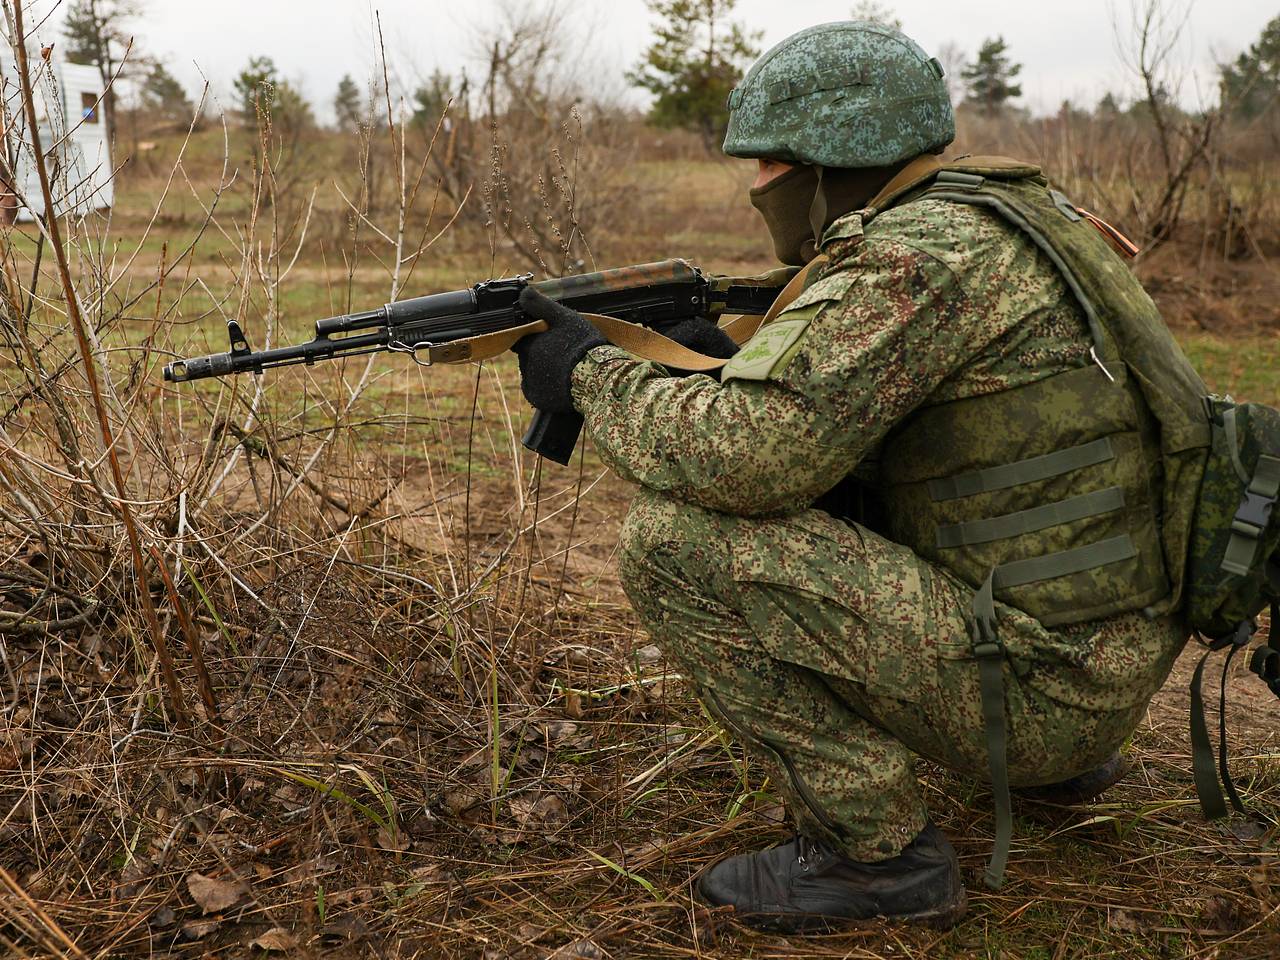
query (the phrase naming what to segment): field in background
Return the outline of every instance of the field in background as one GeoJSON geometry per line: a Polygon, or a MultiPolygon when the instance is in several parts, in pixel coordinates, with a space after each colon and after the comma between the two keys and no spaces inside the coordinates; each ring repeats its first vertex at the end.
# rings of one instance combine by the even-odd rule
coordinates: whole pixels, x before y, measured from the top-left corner
{"type": "MultiPolygon", "coordinates": [[[[526,414],[512,360],[428,370],[396,356],[294,369],[225,384],[163,385],[158,366],[172,355],[225,349],[224,318],[239,317],[255,347],[303,339],[315,318],[533,269],[555,273],[683,256],[716,273],[755,272],[772,266],[762,226],[744,199],[750,166],[707,157],[691,139],[629,124],[565,145],[559,157],[513,147],[468,194],[447,195],[449,130],[375,131],[372,144],[320,131],[253,164],[254,139],[240,129],[154,134],[121,175],[110,224],[92,220],[72,241],[73,277],[92,328],[134,513],[152,554],[148,584],[176,669],[172,688],[132,582],[130,560],[49,248],[24,227],[6,245],[5,318],[23,333],[0,360],[4,598],[0,618],[0,946],[15,957],[162,956],[681,957],[1274,957],[1280,950],[1280,874],[1273,837],[1200,821],[1185,738],[1187,658],[1132,741],[1136,771],[1100,802],[1076,808],[1021,805],[1008,885],[996,894],[980,886],[992,825],[988,790],[928,764],[920,765],[936,820],[956,840],[971,893],[971,917],[946,935],[882,925],[804,942],[748,933],[694,902],[689,880],[715,858],[787,836],[770,784],[708,720],[635,623],[617,582],[612,555],[630,491],[588,451],[569,469],[538,463],[517,445],[526,414]],[[569,207],[557,178],[564,169],[584,172],[569,207]]],[[[1280,404],[1277,210],[1270,157],[1241,150],[1220,179],[1232,188],[1224,220],[1210,185],[1192,194],[1179,231],[1138,268],[1213,389],[1280,404]]],[[[1065,121],[1007,126],[970,122],[959,149],[1040,156],[1071,195],[1136,234],[1146,210],[1120,155],[1101,165],[1119,135],[1065,121]]],[[[1252,807],[1274,813],[1280,805],[1272,700],[1243,680],[1232,689],[1233,766],[1252,807]]]]}

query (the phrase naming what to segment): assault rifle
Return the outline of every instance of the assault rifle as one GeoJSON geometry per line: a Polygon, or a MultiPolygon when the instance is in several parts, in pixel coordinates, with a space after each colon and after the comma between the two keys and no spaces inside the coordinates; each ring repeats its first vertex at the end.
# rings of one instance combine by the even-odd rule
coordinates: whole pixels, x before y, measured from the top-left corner
{"type": "MultiPolygon", "coordinates": [[[[600,314],[661,331],[693,317],[716,318],[723,314],[763,315],[790,277],[786,270],[751,278],[708,277],[686,260],[671,260],[530,283],[531,274],[481,282],[467,288],[394,302],[373,310],[317,320],[314,339],[298,345],[252,351],[239,322],[228,320],[230,352],[177,360],[164,366],[165,381],[183,382],[242,373],[260,374],[267,369],[388,351],[412,354],[420,363],[452,363],[484,359],[506,350],[518,337],[501,335],[536,322],[521,311],[517,299],[526,285],[580,312],[600,314]]],[[[580,414],[547,414],[537,411],[522,441],[528,449],[564,465],[569,462],[582,427],[580,414]]]]}

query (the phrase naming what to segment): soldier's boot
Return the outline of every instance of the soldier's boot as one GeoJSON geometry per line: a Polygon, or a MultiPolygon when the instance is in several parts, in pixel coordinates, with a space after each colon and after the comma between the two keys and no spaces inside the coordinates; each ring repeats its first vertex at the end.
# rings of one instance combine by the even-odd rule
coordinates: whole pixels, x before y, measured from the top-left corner
{"type": "Polygon", "coordinates": [[[1100,795],[1126,775],[1132,767],[1127,759],[1116,753],[1097,768],[1058,783],[1035,787],[1017,788],[1013,792],[1019,796],[1039,802],[1067,806],[1083,803],[1100,795]]]}
{"type": "Polygon", "coordinates": [[[755,928],[788,932],[820,932],[850,921],[886,918],[918,922],[945,929],[957,924],[967,909],[967,897],[961,881],[956,853],[947,839],[931,822],[901,854],[879,863],[861,863],[849,859],[821,843],[798,835],[789,842],[764,851],[729,858],[713,866],[698,882],[698,894],[712,906],[733,906],[735,918],[755,928]]]}

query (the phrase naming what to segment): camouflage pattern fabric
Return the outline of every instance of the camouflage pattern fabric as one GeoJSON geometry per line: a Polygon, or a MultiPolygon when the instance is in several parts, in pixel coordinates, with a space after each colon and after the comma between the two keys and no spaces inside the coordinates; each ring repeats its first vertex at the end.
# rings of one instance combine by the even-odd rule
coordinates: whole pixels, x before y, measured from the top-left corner
{"type": "Polygon", "coordinates": [[[728,98],[729,119],[723,148],[726,155],[747,158],[768,157],[786,162],[848,168],[888,166],[944,146],[955,138],[954,118],[941,64],[900,31],[885,25],[863,21],[843,21],[817,25],[791,35],[760,56],[728,98]]]}
{"type": "Polygon", "coordinates": [[[1280,594],[1280,509],[1267,505],[1275,494],[1261,478],[1259,469],[1267,458],[1280,458],[1280,411],[1263,405],[1214,399],[1212,403],[1214,420],[1213,447],[1200,492],[1190,552],[1186,618],[1201,634],[1214,639],[1230,635],[1241,622],[1253,617],[1280,594]],[[1251,487],[1257,492],[1252,509],[1244,509],[1240,529],[1235,525],[1251,487]],[[1235,565],[1228,560],[1233,539],[1246,549],[1235,565]],[[1237,529],[1248,530],[1252,526],[1257,535],[1242,538],[1237,529]],[[1235,421],[1230,433],[1225,429],[1228,416],[1235,421]]]}
{"type": "MultiPolygon", "coordinates": [[[[753,340],[744,347],[743,360],[725,367],[723,385],[708,377],[669,378],[660,365],[638,362],[617,347],[598,347],[574,370],[574,400],[603,459],[628,480],[702,506],[747,516],[805,509],[875,448],[891,427],[924,401],[935,403],[1014,388],[1087,363],[1090,344],[1085,323],[1058,275],[1029,240],[988,212],[943,201],[919,201],[885,211],[863,233],[856,212],[839,220],[827,231],[822,251],[832,258],[824,272],[774,323],[804,327],[797,336],[784,338],[773,363],[760,364],[753,340]]],[[[756,338],[772,336],[767,326],[756,338]]]]}
{"type": "MultiPolygon", "coordinates": [[[[986,771],[986,748],[976,667],[971,659],[966,613],[973,589],[899,545],[815,509],[779,519],[745,519],[685,504],[651,491],[640,491],[626,521],[621,560],[623,581],[636,612],[723,727],[762,763],[806,834],[824,839],[855,860],[871,863],[896,854],[922,830],[927,814],[914,772],[913,753],[973,774],[986,771]]],[[[1055,782],[1098,766],[1131,734],[1169,670],[1185,635],[1179,625],[1128,614],[1082,630],[1052,632],[1016,609],[1001,606],[1001,631],[1013,656],[1005,671],[1009,777],[1015,786],[1055,782]]]]}
{"type": "MultiPolygon", "coordinates": [[[[836,221],[823,239],[830,265],[775,322],[789,325],[765,357],[751,343],[720,383],[701,375],[678,379],[613,347],[598,347],[574,370],[573,399],[604,462],[642,488],[625,526],[622,571],[627,591],[647,629],[663,643],[705,703],[775,774],[807,829],[831,840],[856,859],[879,860],[898,853],[926,816],[911,770],[912,752],[985,776],[986,756],[975,665],[970,658],[967,619],[973,589],[905,548],[808,506],[876,451],[890,429],[918,406],[1015,388],[1088,363],[1088,326],[1060,278],[1031,241],[984,209],[924,199],[885,211],[864,229],[856,213],[836,221]]],[[[1187,637],[1181,623],[1129,615],[1051,630],[1019,611],[1001,606],[1000,631],[1009,656],[1005,671],[1011,778],[1015,784],[1047,783],[1078,774],[1101,760],[1131,732],[1187,637]]]]}

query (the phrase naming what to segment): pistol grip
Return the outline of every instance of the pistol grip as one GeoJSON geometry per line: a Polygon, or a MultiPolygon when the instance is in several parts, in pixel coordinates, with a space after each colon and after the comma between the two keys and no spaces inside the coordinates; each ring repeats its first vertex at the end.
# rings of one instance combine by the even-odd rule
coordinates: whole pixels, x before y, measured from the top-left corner
{"type": "Polygon", "coordinates": [[[535,409],[534,416],[522,440],[523,446],[543,457],[563,465],[569,464],[583,426],[583,418],[577,411],[565,413],[549,413],[535,409]]]}

